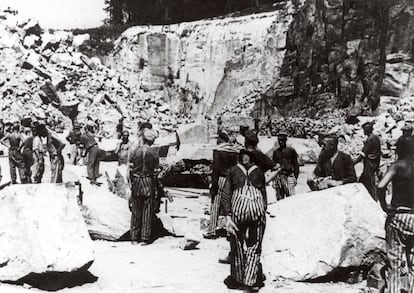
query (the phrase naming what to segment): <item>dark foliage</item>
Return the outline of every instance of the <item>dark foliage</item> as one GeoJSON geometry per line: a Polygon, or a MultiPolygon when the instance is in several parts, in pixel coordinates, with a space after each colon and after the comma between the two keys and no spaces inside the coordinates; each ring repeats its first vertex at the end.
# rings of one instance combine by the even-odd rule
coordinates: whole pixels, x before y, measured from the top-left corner
{"type": "Polygon", "coordinates": [[[198,19],[214,17],[251,8],[256,8],[264,6],[270,6],[275,3],[284,1],[282,0],[191,0],[106,0],[106,10],[108,13],[108,24],[116,25],[125,24],[165,24],[196,20],[198,19]]]}

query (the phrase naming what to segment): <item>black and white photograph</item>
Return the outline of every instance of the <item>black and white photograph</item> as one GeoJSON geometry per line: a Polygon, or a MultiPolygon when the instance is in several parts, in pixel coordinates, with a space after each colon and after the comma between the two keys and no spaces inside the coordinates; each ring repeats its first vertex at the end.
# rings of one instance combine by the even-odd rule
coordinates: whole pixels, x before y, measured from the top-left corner
{"type": "Polygon", "coordinates": [[[414,0],[0,0],[0,293],[236,293],[414,293],[414,0]]]}

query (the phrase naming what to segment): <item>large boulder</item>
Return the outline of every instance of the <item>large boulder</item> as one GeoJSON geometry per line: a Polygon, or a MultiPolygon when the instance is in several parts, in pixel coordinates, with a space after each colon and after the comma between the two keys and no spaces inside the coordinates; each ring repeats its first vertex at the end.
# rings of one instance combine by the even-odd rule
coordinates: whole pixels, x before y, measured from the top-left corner
{"type": "Polygon", "coordinates": [[[267,211],[272,215],[268,218],[263,247],[263,254],[264,268],[272,279],[280,277],[299,281],[313,279],[324,276],[341,268],[357,267],[370,264],[384,249],[385,245],[384,237],[384,225],[385,217],[378,204],[374,202],[369,194],[362,184],[349,184],[330,189],[294,196],[271,205],[267,211]]]}
{"type": "Polygon", "coordinates": [[[83,268],[88,268],[94,260],[94,248],[77,202],[77,192],[74,185],[37,184],[39,185],[13,185],[1,191],[0,198],[0,246],[1,250],[0,263],[0,281],[16,281],[32,273],[39,274],[54,272],[73,272],[83,268]]]}
{"type": "MultiPolygon", "coordinates": [[[[89,233],[93,239],[114,241],[118,240],[129,231],[130,227],[131,212],[130,212],[127,199],[121,197],[113,193],[109,190],[108,181],[100,179],[102,186],[92,185],[86,178],[86,167],[82,166],[76,166],[68,165],[67,167],[76,174],[81,185],[83,194],[82,211],[89,233]]],[[[100,172],[103,174],[108,174],[109,178],[114,178],[117,171],[116,163],[101,163],[100,172]]],[[[124,176],[123,170],[120,169],[124,176]]]]}

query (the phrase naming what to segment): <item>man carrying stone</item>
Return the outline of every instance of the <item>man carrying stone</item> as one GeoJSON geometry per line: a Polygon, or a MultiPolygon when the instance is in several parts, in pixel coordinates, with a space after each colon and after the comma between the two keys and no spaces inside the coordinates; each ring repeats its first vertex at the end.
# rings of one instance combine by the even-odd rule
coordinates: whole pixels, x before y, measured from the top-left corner
{"type": "Polygon", "coordinates": [[[128,162],[128,156],[131,146],[131,144],[129,140],[129,132],[127,131],[123,131],[121,139],[121,141],[118,145],[115,152],[118,156],[118,165],[126,165],[128,162]]]}
{"type": "Polygon", "coordinates": [[[131,196],[129,200],[129,203],[132,214],[131,219],[131,240],[133,244],[137,244],[142,241],[146,244],[152,243],[152,228],[154,221],[155,214],[154,211],[154,206],[156,182],[156,172],[159,167],[159,157],[157,152],[151,147],[156,138],[156,134],[153,130],[147,129],[143,131],[143,146],[138,146],[131,150],[129,160],[129,164],[127,174],[127,179],[131,189],[131,196]]]}
{"type": "Polygon", "coordinates": [[[386,278],[387,293],[414,292],[414,268],[413,264],[414,232],[414,138],[404,140],[405,148],[407,151],[405,158],[398,161],[391,166],[378,185],[378,197],[382,208],[388,215],[385,226],[386,234],[386,245],[388,262],[386,278]],[[408,287],[403,292],[402,272],[405,263],[408,269],[408,287]],[[386,204],[386,187],[392,181],[392,194],[391,207],[386,204]]]}
{"type": "Polygon", "coordinates": [[[295,194],[295,187],[297,183],[297,179],[299,175],[299,170],[298,155],[294,148],[287,146],[287,133],[279,133],[278,138],[279,148],[273,152],[273,162],[280,165],[281,168],[274,181],[277,199],[280,200],[295,194]]]}
{"type": "Polygon", "coordinates": [[[381,145],[379,137],[373,133],[373,127],[376,122],[367,122],[362,125],[365,135],[368,137],[360,154],[358,158],[353,162],[356,164],[362,161],[364,166],[363,171],[361,175],[359,180],[366,188],[373,198],[375,200],[377,200],[376,195],[376,177],[379,170],[381,155],[381,145]]]}
{"type": "Polygon", "coordinates": [[[308,179],[308,184],[311,190],[320,190],[349,183],[354,183],[357,179],[352,158],[348,155],[338,150],[338,137],[328,136],[323,139],[322,147],[323,146],[322,150],[318,159],[317,165],[314,171],[315,178],[308,179]]]}
{"type": "Polygon", "coordinates": [[[8,139],[9,145],[9,161],[11,181],[12,184],[16,184],[17,180],[16,167],[18,170],[21,183],[26,183],[26,179],[24,170],[25,170],[23,158],[20,152],[21,145],[23,144],[24,139],[20,132],[20,124],[16,123],[12,127],[12,132],[7,135],[1,139],[1,143],[8,139]]]}

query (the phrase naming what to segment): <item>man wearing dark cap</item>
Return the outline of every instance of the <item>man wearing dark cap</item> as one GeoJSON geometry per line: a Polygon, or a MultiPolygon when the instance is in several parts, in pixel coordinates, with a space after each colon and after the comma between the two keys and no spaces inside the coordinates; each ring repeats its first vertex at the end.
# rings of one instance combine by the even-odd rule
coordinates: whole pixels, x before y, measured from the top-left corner
{"type": "Polygon", "coordinates": [[[366,188],[373,198],[375,200],[377,200],[376,195],[376,177],[379,170],[381,155],[381,145],[379,137],[373,133],[373,127],[376,122],[367,122],[362,125],[365,135],[368,137],[360,154],[358,158],[353,162],[356,164],[362,161],[364,166],[363,171],[361,175],[359,180],[366,188]]]}
{"type": "Polygon", "coordinates": [[[405,158],[399,160],[391,166],[378,185],[377,195],[383,209],[388,214],[385,227],[386,233],[386,246],[388,262],[387,268],[386,281],[387,292],[392,293],[409,292],[413,292],[414,288],[414,266],[413,262],[414,232],[414,138],[409,138],[405,143],[407,144],[405,158]],[[386,191],[387,185],[392,181],[392,197],[390,207],[386,201],[386,191]],[[409,288],[403,288],[404,283],[401,277],[407,274],[408,268],[408,284],[409,288]]]}
{"type": "Polygon", "coordinates": [[[271,170],[276,168],[277,164],[275,163],[267,156],[261,151],[257,148],[259,141],[257,134],[252,130],[247,130],[245,133],[245,148],[251,153],[252,159],[257,166],[264,172],[271,170]]]}
{"type": "Polygon", "coordinates": [[[145,131],[146,130],[151,130],[153,129],[153,125],[149,122],[142,122],[144,123],[140,123],[139,126],[137,146],[143,146],[143,134],[145,131]]]}
{"type": "Polygon", "coordinates": [[[403,159],[404,159],[407,152],[406,147],[405,149],[407,139],[411,138],[413,133],[413,128],[412,124],[406,123],[405,124],[401,129],[402,131],[402,136],[397,140],[396,145],[396,152],[397,158],[398,160],[403,159]]]}
{"type": "Polygon", "coordinates": [[[277,199],[279,200],[295,194],[295,187],[297,183],[297,179],[299,175],[299,170],[298,155],[294,148],[287,146],[287,133],[279,133],[278,138],[279,148],[273,152],[273,162],[280,165],[281,169],[276,177],[274,181],[277,199]]]}
{"type": "Polygon", "coordinates": [[[322,145],[323,147],[318,160],[317,165],[314,171],[315,178],[308,179],[308,184],[312,190],[319,190],[355,182],[357,179],[352,158],[348,155],[338,150],[338,137],[329,136],[324,138],[322,145]]]}

